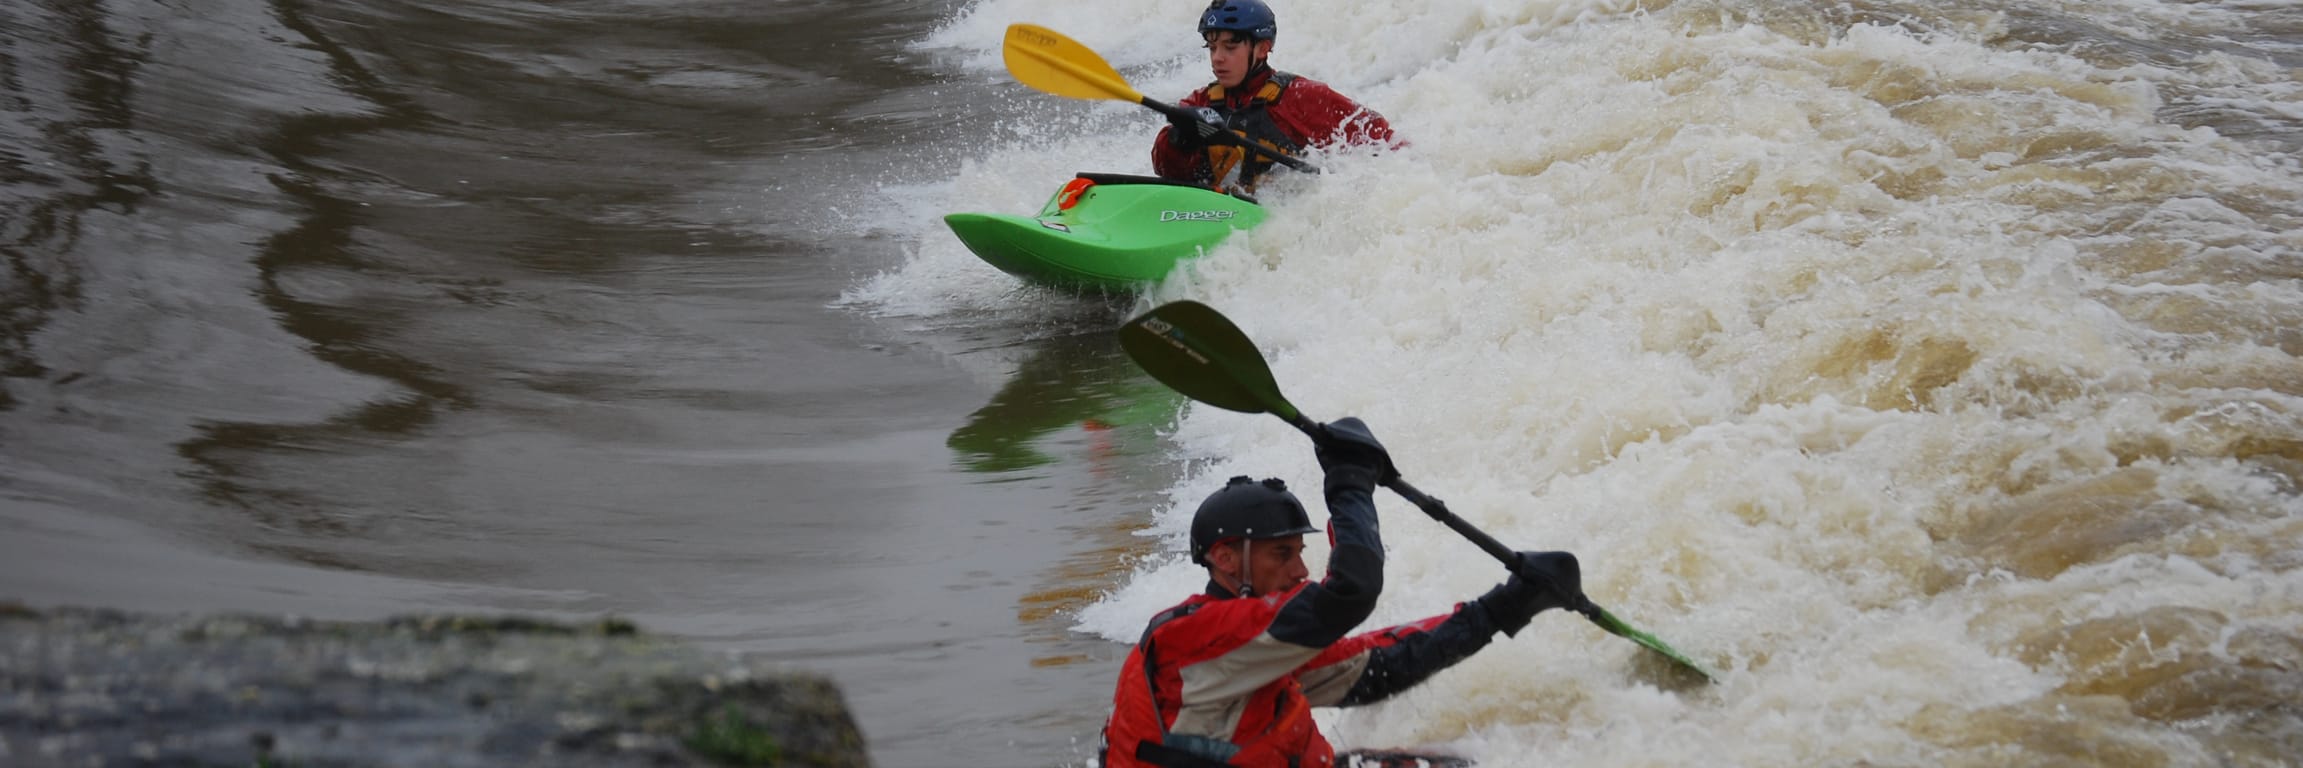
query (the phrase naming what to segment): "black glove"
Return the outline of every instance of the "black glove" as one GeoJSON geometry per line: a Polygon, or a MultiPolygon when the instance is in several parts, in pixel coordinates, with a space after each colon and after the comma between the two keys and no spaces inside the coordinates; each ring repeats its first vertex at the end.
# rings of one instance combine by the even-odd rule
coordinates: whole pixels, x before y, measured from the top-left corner
{"type": "Polygon", "coordinates": [[[1376,484],[1399,477],[1386,450],[1362,421],[1354,416],[1323,424],[1325,435],[1315,442],[1315,455],[1325,474],[1326,490],[1331,491],[1339,487],[1354,487],[1372,491],[1376,484]]]}
{"type": "Polygon", "coordinates": [[[1575,556],[1567,552],[1523,552],[1516,553],[1519,563],[1510,579],[1476,600],[1497,627],[1507,635],[1514,635],[1526,626],[1537,613],[1554,608],[1582,609],[1588,602],[1580,587],[1580,567],[1575,556]]]}
{"type": "Polygon", "coordinates": [[[1187,109],[1168,115],[1171,128],[1167,135],[1169,143],[1176,148],[1188,150],[1203,148],[1213,141],[1216,136],[1224,131],[1222,118],[1213,108],[1201,107],[1195,110],[1187,109]]]}

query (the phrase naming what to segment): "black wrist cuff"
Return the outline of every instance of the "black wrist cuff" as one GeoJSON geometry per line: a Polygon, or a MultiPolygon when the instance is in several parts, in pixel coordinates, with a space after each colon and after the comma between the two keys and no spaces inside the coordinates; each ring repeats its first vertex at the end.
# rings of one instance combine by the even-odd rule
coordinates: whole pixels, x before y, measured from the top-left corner
{"type": "Polygon", "coordinates": [[[1515,596],[1507,586],[1499,586],[1475,601],[1474,604],[1480,607],[1496,630],[1500,631],[1508,637],[1514,637],[1531,622],[1535,612],[1524,612],[1509,605],[1515,596]]]}

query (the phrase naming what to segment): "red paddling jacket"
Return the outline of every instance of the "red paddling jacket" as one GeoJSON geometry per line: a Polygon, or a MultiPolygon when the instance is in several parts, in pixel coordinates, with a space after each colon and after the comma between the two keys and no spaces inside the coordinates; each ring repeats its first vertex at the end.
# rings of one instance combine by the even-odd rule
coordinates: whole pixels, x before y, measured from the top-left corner
{"type": "Polygon", "coordinates": [[[1336,755],[1310,716],[1314,706],[1352,706],[1380,701],[1469,656],[1490,641],[1496,628],[1477,602],[1461,603],[1449,614],[1349,637],[1345,636],[1371,613],[1382,586],[1382,550],[1371,494],[1366,488],[1330,484],[1326,491],[1332,551],[1325,578],[1278,594],[1238,597],[1217,584],[1154,617],[1118,675],[1113,713],[1103,732],[1103,768],[1213,768],[1217,767],[1328,768],[1336,755]]]}
{"type": "MultiPolygon", "coordinates": [[[[1294,155],[1309,147],[1335,144],[1395,144],[1394,132],[1382,115],[1363,107],[1321,82],[1264,67],[1246,77],[1238,88],[1230,89],[1214,83],[1178,101],[1182,108],[1213,107],[1228,126],[1269,147],[1294,155]]],[[[1236,146],[1216,144],[1195,151],[1178,148],[1168,142],[1170,128],[1163,128],[1154,143],[1152,155],[1154,173],[1164,178],[1191,181],[1219,189],[1229,173],[1238,169],[1240,187],[1251,191],[1255,180],[1271,163],[1236,146]]]]}

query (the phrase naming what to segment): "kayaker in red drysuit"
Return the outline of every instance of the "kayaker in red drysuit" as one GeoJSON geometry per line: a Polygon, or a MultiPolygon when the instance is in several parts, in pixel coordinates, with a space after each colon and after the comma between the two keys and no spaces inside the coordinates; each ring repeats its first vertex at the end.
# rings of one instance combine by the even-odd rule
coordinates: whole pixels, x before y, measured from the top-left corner
{"type": "Polygon", "coordinates": [[[1466,658],[1489,643],[1495,633],[1516,634],[1540,611],[1584,603],[1577,560],[1566,552],[1520,552],[1521,568],[1545,577],[1532,583],[1513,578],[1442,615],[1352,636],[1350,632],[1372,613],[1383,585],[1383,551],[1372,493],[1379,481],[1396,476],[1387,453],[1358,418],[1325,424],[1328,436],[1317,442],[1332,544],[1325,579],[1311,582],[1301,557],[1303,534],[1316,532],[1302,503],[1279,481],[1235,477],[1198,507],[1190,529],[1191,558],[1210,573],[1206,590],[1154,616],[1118,675],[1113,712],[1103,732],[1101,768],[1220,768],[1329,768],[1338,757],[1312,719],[1311,707],[1360,705],[1381,701],[1466,658]]]}
{"type": "Polygon", "coordinates": [[[1176,105],[1192,111],[1198,119],[1174,115],[1155,141],[1152,153],[1154,173],[1164,178],[1193,182],[1221,191],[1252,192],[1257,179],[1273,162],[1217,138],[1227,130],[1292,156],[1309,147],[1337,144],[1397,144],[1391,127],[1383,117],[1315,80],[1271,69],[1266,60],[1276,36],[1276,15],[1262,0],[1215,0],[1203,14],[1198,29],[1207,47],[1215,82],[1181,99],[1176,105]]]}

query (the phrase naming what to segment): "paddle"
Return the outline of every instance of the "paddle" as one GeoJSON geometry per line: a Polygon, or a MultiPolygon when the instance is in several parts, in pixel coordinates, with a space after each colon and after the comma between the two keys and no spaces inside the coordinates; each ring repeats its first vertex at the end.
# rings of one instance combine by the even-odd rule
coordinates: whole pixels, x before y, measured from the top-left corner
{"type": "MultiPolygon", "coordinates": [[[[1005,37],[1003,59],[1011,75],[1027,86],[1055,95],[1084,99],[1113,99],[1140,104],[1171,117],[1199,121],[1198,115],[1192,111],[1149,98],[1134,90],[1118,72],[1093,50],[1053,30],[1036,25],[1019,23],[1009,26],[1005,37]]],[[[1229,130],[1217,133],[1222,142],[1242,147],[1259,155],[1298,170],[1317,173],[1318,169],[1309,163],[1247,139],[1229,130]]]]}
{"type": "MultiPolygon", "coordinates": [[[[1316,440],[1326,439],[1325,427],[1305,417],[1283,397],[1257,347],[1232,322],[1212,308],[1198,302],[1180,301],[1162,305],[1126,323],[1119,331],[1121,345],[1134,361],[1155,379],[1194,400],[1237,412],[1274,414],[1316,440]]],[[[1546,578],[1541,574],[1519,572],[1516,552],[1452,513],[1440,500],[1428,496],[1396,476],[1383,484],[1526,579],[1546,578]]],[[[1714,679],[1706,670],[1654,636],[1634,628],[1587,600],[1582,607],[1574,609],[1609,633],[1632,640],[1709,681],[1714,679]]]]}

